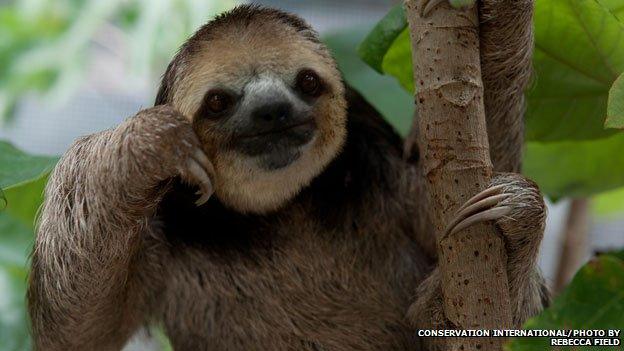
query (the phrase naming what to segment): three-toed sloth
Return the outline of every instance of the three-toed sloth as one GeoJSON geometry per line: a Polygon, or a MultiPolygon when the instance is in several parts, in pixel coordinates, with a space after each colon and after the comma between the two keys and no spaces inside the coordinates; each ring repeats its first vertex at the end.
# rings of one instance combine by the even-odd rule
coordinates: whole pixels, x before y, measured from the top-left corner
{"type": "MultiPolygon", "coordinates": [[[[313,29],[300,18],[278,10],[246,5],[233,9],[203,26],[181,48],[165,72],[155,107],[143,110],[117,127],[76,140],[60,161],[47,184],[32,260],[28,298],[35,348],[43,350],[119,350],[138,328],[161,322],[175,350],[412,350],[437,348],[414,337],[416,328],[445,326],[434,248],[434,234],[428,219],[418,157],[404,157],[403,141],[364,98],[344,84],[334,60],[313,29]]],[[[534,183],[515,173],[496,173],[488,193],[488,206],[459,219],[469,223],[488,218],[482,213],[496,207],[508,209],[495,222],[506,243],[512,307],[516,326],[541,309],[545,291],[536,267],[536,256],[543,232],[545,212],[541,194],[534,183]]],[[[506,160],[519,159],[517,143],[522,127],[495,130],[508,116],[499,109],[488,115],[493,160],[498,172],[506,160]]],[[[499,72],[522,64],[501,65],[495,73],[484,68],[486,89],[497,86],[496,76],[518,86],[504,97],[517,107],[525,79],[499,72]]],[[[490,11],[530,11],[532,2],[485,1],[481,6],[503,3],[490,11]]],[[[485,48],[526,62],[526,56],[485,48]]]]}

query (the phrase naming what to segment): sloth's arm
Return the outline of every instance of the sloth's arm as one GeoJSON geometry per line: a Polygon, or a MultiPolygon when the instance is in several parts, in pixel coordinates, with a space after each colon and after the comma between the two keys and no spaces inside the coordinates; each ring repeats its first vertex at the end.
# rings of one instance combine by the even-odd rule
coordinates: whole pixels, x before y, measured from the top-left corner
{"type": "Polygon", "coordinates": [[[57,165],[47,185],[33,255],[28,298],[35,348],[45,350],[97,350],[120,349],[126,340],[145,317],[142,313],[145,304],[143,290],[147,289],[140,278],[149,267],[144,267],[145,253],[141,250],[149,225],[149,220],[162,194],[161,183],[171,176],[180,173],[201,184],[201,175],[195,178],[190,174],[199,171],[193,168],[202,163],[202,156],[195,158],[198,143],[189,123],[170,108],[160,107],[141,112],[116,128],[83,138],[74,143],[57,165]]]}
{"type": "MultiPolygon", "coordinates": [[[[533,40],[532,21],[534,4],[534,0],[484,0],[478,2],[479,6],[481,58],[482,74],[484,85],[484,99],[491,158],[495,171],[520,173],[524,138],[524,123],[525,101],[524,92],[530,81],[532,69],[533,40]]],[[[508,273],[514,323],[517,325],[540,311],[542,306],[548,299],[548,293],[537,267],[537,255],[543,234],[546,212],[541,193],[535,183],[518,175],[498,173],[492,180],[492,186],[503,186],[502,192],[513,195],[496,206],[512,205],[512,215],[505,215],[497,223],[507,241],[508,257],[508,273]]]]}
{"type": "Polygon", "coordinates": [[[531,59],[533,51],[533,35],[532,28],[533,0],[485,0],[479,2],[480,34],[482,76],[484,84],[484,99],[491,158],[496,172],[520,172],[524,137],[524,122],[525,98],[523,93],[529,83],[531,76],[531,59]]]}

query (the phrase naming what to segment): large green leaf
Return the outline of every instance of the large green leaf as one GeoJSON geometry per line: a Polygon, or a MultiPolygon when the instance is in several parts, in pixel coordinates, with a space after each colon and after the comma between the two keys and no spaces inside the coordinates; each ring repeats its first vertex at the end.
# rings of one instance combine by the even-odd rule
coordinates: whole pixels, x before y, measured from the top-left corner
{"type": "Polygon", "coordinates": [[[624,134],[620,133],[611,137],[597,140],[577,141],[567,141],[548,143],[531,142],[527,143],[523,169],[524,173],[538,183],[544,193],[554,198],[574,196],[583,197],[624,186],[624,134]]]}
{"type": "Polygon", "coordinates": [[[327,35],[323,38],[335,57],[346,81],[359,91],[375,107],[379,110],[382,114],[401,134],[405,135],[409,130],[414,112],[413,98],[410,94],[399,87],[391,77],[380,75],[364,63],[357,55],[355,49],[368,32],[368,28],[354,28],[327,35]]]}
{"type": "Polygon", "coordinates": [[[6,201],[6,210],[13,218],[22,222],[22,223],[30,228],[34,228],[34,225],[36,214],[43,200],[43,192],[48,179],[47,175],[40,178],[9,189],[5,191],[6,201]]]}
{"type": "Polygon", "coordinates": [[[535,36],[536,42],[535,67],[536,85],[528,92],[529,110],[527,114],[527,139],[532,140],[549,141],[599,138],[615,133],[602,127],[607,114],[606,105],[609,89],[620,73],[624,72],[624,26],[607,8],[594,0],[537,0],[535,12],[535,36]]]}
{"type": "Polygon", "coordinates": [[[613,14],[621,20],[623,20],[624,18],[624,6],[624,1],[622,0],[599,0],[599,2],[609,9],[613,14]]]}
{"type": "Polygon", "coordinates": [[[6,192],[8,206],[6,211],[0,212],[0,293],[0,334],[0,351],[10,350],[14,351],[30,349],[30,341],[27,315],[25,305],[26,281],[28,269],[28,257],[33,240],[34,214],[41,201],[41,189],[45,181],[44,177],[40,180],[13,187],[6,192]]]}
{"type": "MultiPolygon", "coordinates": [[[[535,25],[536,46],[534,59],[535,75],[534,83],[528,92],[527,130],[527,140],[542,141],[582,140],[602,138],[612,135],[617,131],[603,129],[607,111],[607,100],[610,88],[620,73],[624,72],[624,26],[607,8],[594,0],[536,0],[535,25]]],[[[386,46],[374,41],[365,41],[360,48],[360,52],[367,62],[374,62],[376,69],[380,61],[384,73],[394,76],[409,91],[413,91],[413,82],[409,36],[405,24],[402,32],[398,33],[398,22],[383,18],[368,37],[387,39],[386,46]]],[[[610,8],[617,8],[616,3],[609,3],[610,8]]],[[[400,16],[395,13],[392,18],[400,16]]]]}
{"type": "Polygon", "coordinates": [[[358,52],[360,56],[366,63],[379,72],[383,74],[382,63],[385,54],[389,49],[395,39],[407,26],[407,20],[402,5],[395,5],[387,14],[375,27],[358,47],[358,52]]]}
{"type": "Polygon", "coordinates": [[[8,143],[0,141],[0,189],[6,189],[23,184],[36,179],[40,178],[46,174],[52,169],[58,158],[54,157],[38,156],[29,155],[19,150],[8,143]]]}
{"type": "Polygon", "coordinates": [[[382,65],[384,72],[398,79],[399,82],[403,88],[410,92],[414,92],[414,82],[411,51],[411,46],[409,32],[408,30],[404,30],[395,40],[383,58],[382,65]]]}
{"type": "MultiPolygon", "coordinates": [[[[580,270],[566,289],[553,303],[550,307],[537,316],[526,322],[525,329],[607,329],[624,330],[624,262],[616,255],[602,255],[592,260],[580,270]]],[[[514,338],[508,346],[508,350],[517,351],[550,350],[549,338],[514,338]]],[[[590,347],[578,347],[573,350],[595,350],[600,348],[590,347]]]]}

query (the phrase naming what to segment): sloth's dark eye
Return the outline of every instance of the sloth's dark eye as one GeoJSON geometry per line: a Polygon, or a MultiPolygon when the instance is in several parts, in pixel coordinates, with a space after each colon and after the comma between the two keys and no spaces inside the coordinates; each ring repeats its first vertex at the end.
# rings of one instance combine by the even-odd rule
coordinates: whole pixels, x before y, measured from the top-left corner
{"type": "Polygon", "coordinates": [[[207,110],[212,113],[216,114],[221,113],[229,109],[233,102],[232,97],[227,93],[223,91],[218,90],[214,91],[211,91],[207,93],[204,99],[204,104],[207,110]]]}
{"type": "Polygon", "coordinates": [[[322,88],[322,84],[321,80],[314,70],[306,69],[299,72],[297,76],[296,83],[297,87],[302,93],[306,95],[315,97],[321,94],[322,88]]]}

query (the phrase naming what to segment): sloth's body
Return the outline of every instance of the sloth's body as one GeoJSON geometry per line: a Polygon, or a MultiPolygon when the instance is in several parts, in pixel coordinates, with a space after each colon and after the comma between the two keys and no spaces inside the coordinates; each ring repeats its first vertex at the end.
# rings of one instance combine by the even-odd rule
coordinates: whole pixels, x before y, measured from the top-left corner
{"type": "Polygon", "coordinates": [[[312,350],[407,350],[412,336],[405,317],[418,283],[430,268],[425,254],[416,243],[412,221],[414,205],[407,202],[417,195],[408,191],[409,169],[402,159],[400,139],[379,116],[349,116],[347,143],[341,153],[318,178],[284,208],[266,215],[244,215],[226,208],[214,197],[204,206],[196,207],[194,191],[181,185],[164,198],[159,213],[165,225],[159,232],[168,237],[155,256],[162,260],[156,273],[163,287],[155,290],[163,304],[162,318],[176,349],[191,350],[206,347],[217,350],[274,350],[289,349],[312,350]]]}
{"type": "MultiPolygon", "coordinates": [[[[116,128],[78,140],[58,164],[49,182],[34,253],[29,298],[35,345],[44,350],[119,349],[140,326],[162,322],[176,350],[393,350],[436,349],[436,343],[415,340],[414,328],[448,326],[443,314],[433,247],[433,232],[428,222],[417,157],[403,157],[402,140],[364,99],[344,85],[331,56],[307,24],[298,18],[280,11],[242,6],[204,26],[182,48],[166,72],[156,103],[161,106],[140,112],[116,128]],[[202,196],[196,204],[198,187],[202,196]]],[[[494,218],[507,244],[511,299],[516,324],[541,308],[543,289],[534,264],[543,229],[544,208],[538,188],[517,174],[498,174],[493,181],[494,188],[507,194],[497,205],[506,210],[504,217],[494,218]]],[[[507,130],[495,134],[494,144],[516,150],[517,135],[507,130]]],[[[493,160],[510,160],[498,150],[493,149],[493,160]]],[[[483,220],[479,211],[470,218],[483,220]]]]}

